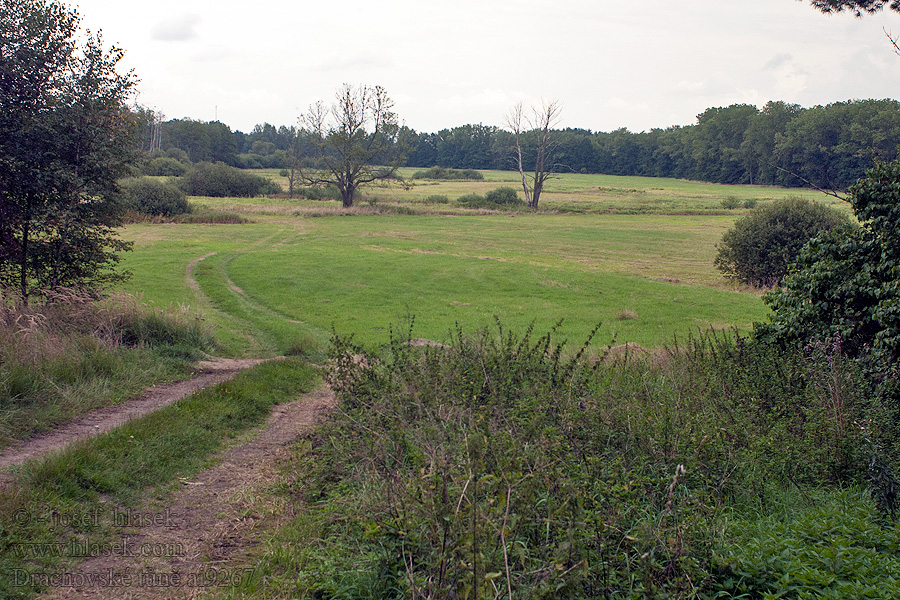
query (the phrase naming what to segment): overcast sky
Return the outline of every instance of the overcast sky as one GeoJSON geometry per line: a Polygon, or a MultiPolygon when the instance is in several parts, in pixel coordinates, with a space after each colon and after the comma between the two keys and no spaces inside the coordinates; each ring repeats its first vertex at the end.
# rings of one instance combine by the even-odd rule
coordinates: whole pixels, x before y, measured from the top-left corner
{"type": "Polygon", "coordinates": [[[288,126],[317,99],[331,100],[342,83],[381,85],[395,101],[400,120],[418,131],[431,132],[468,123],[501,124],[513,104],[554,98],[563,104],[563,125],[607,132],[623,126],[635,131],[695,123],[696,115],[709,107],[780,100],[811,106],[852,99],[900,97],[900,56],[893,54],[882,29],[900,34],[900,15],[888,12],[857,19],[849,14],[826,16],[817,12],[804,0],[713,0],[613,2],[606,0],[453,0],[310,1],[264,0],[236,3],[208,0],[157,0],[152,4],[116,0],[75,0],[85,28],[103,31],[105,41],[125,48],[125,63],[140,79],[138,102],[171,118],[216,119],[248,133],[257,122],[288,126]]]}

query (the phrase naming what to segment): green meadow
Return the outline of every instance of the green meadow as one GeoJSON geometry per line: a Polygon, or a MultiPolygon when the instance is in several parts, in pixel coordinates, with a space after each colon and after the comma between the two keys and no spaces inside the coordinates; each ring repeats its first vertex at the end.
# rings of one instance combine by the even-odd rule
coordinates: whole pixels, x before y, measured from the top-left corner
{"type": "Polygon", "coordinates": [[[224,355],[259,355],[316,352],[335,330],[367,345],[387,343],[391,327],[414,321],[413,336],[443,341],[457,325],[469,330],[501,321],[506,328],[547,330],[559,322],[558,337],[579,341],[599,322],[600,344],[634,343],[657,348],[706,329],[746,328],[767,316],[758,291],[732,287],[713,267],[716,242],[745,209],[725,210],[721,203],[728,198],[766,200],[812,192],[745,186],[725,186],[675,180],[571,174],[551,180],[538,213],[470,211],[453,204],[459,195],[515,184],[515,172],[485,172],[485,181],[417,181],[411,186],[370,187],[352,210],[341,209],[338,202],[280,198],[231,199],[192,198],[193,204],[206,210],[236,212],[251,219],[246,224],[135,224],[126,228],[123,235],[136,243],[123,262],[135,274],[127,288],[155,306],[184,305],[200,311],[211,324],[224,355]],[[434,193],[449,196],[447,204],[426,204],[423,200],[434,193]]]}

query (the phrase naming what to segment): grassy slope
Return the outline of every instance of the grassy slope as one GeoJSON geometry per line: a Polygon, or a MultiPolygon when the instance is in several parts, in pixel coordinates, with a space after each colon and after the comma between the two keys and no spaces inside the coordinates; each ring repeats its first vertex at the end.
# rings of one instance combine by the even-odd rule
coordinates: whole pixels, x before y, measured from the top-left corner
{"type": "Polygon", "coordinates": [[[734,219],[728,216],[608,215],[516,215],[481,216],[391,215],[307,219],[256,215],[254,224],[216,227],[201,225],[134,225],[125,234],[136,242],[136,251],[127,258],[127,266],[136,272],[135,286],[145,299],[162,305],[172,302],[190,304],[205,312],[223,343],[223,353],[282,353],[297,345],[315,345],[331,327],[359,335],[362,342],[386,341],[386,327],[412,313],[418,320],[417,336],[440,338],[458,321],[467,326],[483,325],[499,315],[510,325],[524,327],[534,318],[542,328],[564,319],[563,334],[578,338],[600,320],[604,337],[656,347],[698,328],[738,326],[743,328],[767,314],[757,295],[727,290],[712,264],[714,245],[734,219]],[[200,290],[191,289],[184,274],[187,263],[205,256],[194,271],[200,290]],[[618,319],[623,310],[638,314],[636,319],[618,319]]]}

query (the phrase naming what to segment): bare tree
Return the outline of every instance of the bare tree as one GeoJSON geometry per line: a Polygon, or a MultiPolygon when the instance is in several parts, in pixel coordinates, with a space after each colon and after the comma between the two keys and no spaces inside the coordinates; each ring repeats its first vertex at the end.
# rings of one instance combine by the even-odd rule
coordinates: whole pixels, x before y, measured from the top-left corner
{"type": "Polygon", "coordinates": [[[336,93],[336,101],[328,107],[321,101],[311,106],[308,113],[300,117],[300,121],[314,150],[315,168],[300,168],[299,173],[302,180],[311,185],[334,185],[339,189],[344,207],[352,206],[358,189],[365,184],[394,177],[404,157],[403,145],[399,139],[400,129],[397,116],[393,111],[394,104],[381,86],[355,86],[346,84],[336,93]]]}
{"type": "Polygon", "coordinates": [[[531,107],[529,115],[522,103],[518,103],[507,116],[507,126],[513,131],[518,169],[520,173],[526,202],[531,209],[536,209],[545,183],[554,171],[555,165],[549,164],[554,146],[553,131],[559,120],[562,108],[558,101],[542,101],[540,107],[531,107]],[[524,149],[526,135],[534,139],[534,174],[525,172],[524,149]]]}

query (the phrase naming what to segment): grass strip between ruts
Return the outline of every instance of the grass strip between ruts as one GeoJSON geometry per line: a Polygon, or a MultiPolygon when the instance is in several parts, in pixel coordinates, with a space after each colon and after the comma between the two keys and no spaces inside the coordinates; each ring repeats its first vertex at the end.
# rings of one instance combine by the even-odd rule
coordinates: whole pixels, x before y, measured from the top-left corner
{"type": "Polygon", "coordinates": [[[15,483],[0,491],[0,597],[10,599],[30,598],[44,588],[43,582],[60,568],[75,561],[66,554],[71,540],[89,543],[109,541],[115,534],[108,519],[114,511],[139,508],[149,488],[166,484],[191,475],[207,467],[213,454],[227,446],[228,441],[264,421],[273,405],[289,401],[314,388],[319,376],[315,368],[296,358],[264,363],[226,382],[200,391],[169,406],[44,459],[27,463],[20,469],[15,483]]]}

